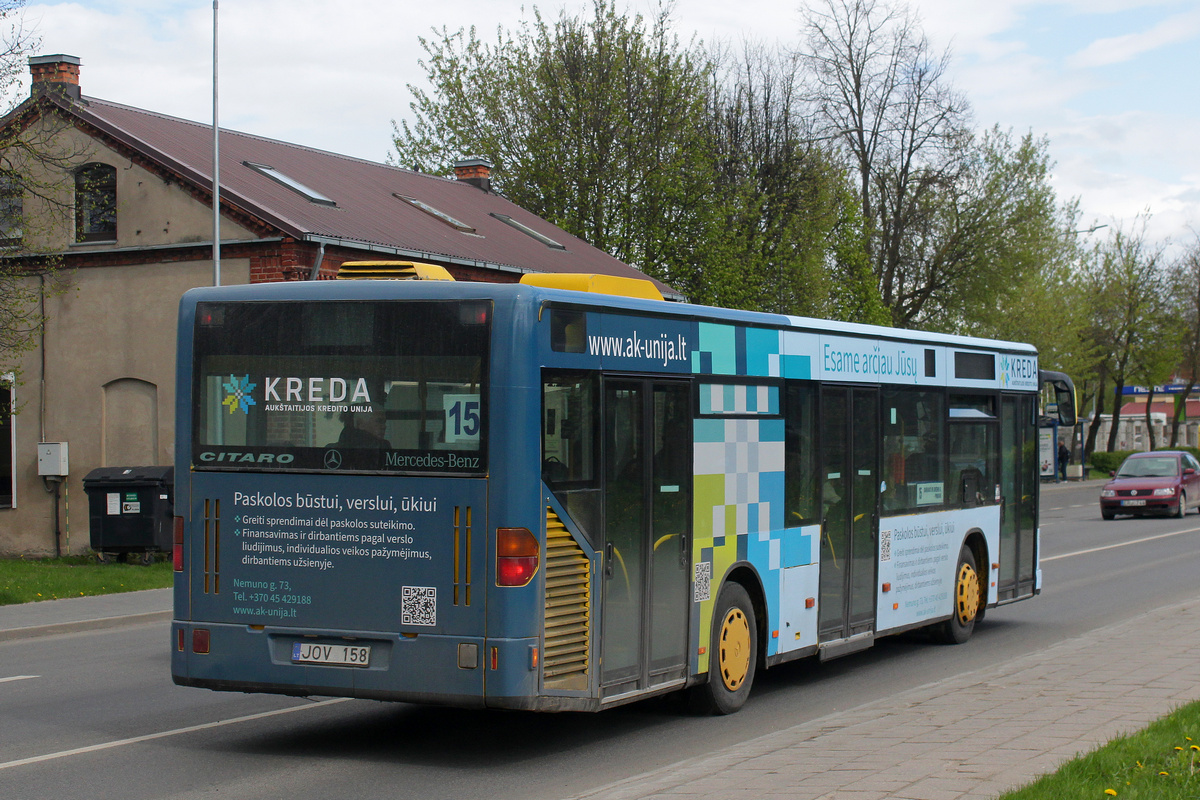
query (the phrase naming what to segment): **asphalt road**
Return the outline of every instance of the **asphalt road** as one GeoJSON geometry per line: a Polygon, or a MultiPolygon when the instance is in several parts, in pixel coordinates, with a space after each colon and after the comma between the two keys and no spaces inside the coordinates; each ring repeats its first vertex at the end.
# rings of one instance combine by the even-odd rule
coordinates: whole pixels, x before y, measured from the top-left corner
{"type": "Polygon", "coordinates": [[[345,700],[308,701],[280,697],[219,693],[173,686],[169,675],[167,627],[161,623],[0,643],[0,797],[13,800],[87,797],[330,800],[368,795],[429,800],[437,798],[559,798],[911,688],[1040,649],[1065,638],[1195,596],[1200,565],[1200,518],[1100,520],[1095,485],[1050,487],[1042,494],[1043,594],[1034,600],[992,610],[968,645],[938,646],[913,637],[883,640],[871,651],[830,663],[796,662],[760,674],[748,707],[728,718],[697,718],[683,715],[665,699],[592,715],[480,712],[345,700]]]}

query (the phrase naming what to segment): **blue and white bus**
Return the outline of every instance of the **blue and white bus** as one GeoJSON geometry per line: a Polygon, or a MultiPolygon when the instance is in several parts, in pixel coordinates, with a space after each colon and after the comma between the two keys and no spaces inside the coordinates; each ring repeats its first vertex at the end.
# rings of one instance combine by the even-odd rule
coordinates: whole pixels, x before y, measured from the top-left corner
{"type": "MultiPolygon", "coordinates": [[[[697,707],[727,714],[744,704],[757,670],[802,657],[834,658],[868,648],[879,637],[925,627],[948,642],[965,642],[987,609],[1039,593],[1037,427],[1042,374],[1035,349],[1022,344],[664,302],[649,283],[592,276],[527,276],[520,285],[438,280],[347,280],[195,289],[183,297],[179,321],[173,670],[176,683],[220,690],[354,697],[478,707],[592,711],[685,688],[697,707]]],[[[1053,374],[1062,423],[1074,424],[1074,391],[1065,375],[1053,374]]]]}

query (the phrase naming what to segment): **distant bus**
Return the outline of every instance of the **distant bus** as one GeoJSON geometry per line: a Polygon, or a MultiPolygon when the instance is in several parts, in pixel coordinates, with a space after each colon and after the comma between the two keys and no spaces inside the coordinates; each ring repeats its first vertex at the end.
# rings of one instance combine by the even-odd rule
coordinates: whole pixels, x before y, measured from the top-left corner
{"type": "MultiPolygon", "coordinates": [[[[1034,596],[1040,589],[1037,426],[1042,378],[1035,349],[1022,344],[664,302],[649,283],[592,276],[531,276],[513,285],[423,280],[347,280],[195,289],[183,296],[179,321],[173,669],[175,683],[219,690],[355,697],[472,707],[594,711],[666,692],[687,689],[696,708],[728,714],[742,707],[758,670],[803,657],[830,659],[866,649],[879,637],[922,628],[949,642],[965,642],[987,608],[1034,596]]],[[[1065,375],[1052,374],[1062,423],[1074,424],[1074,391],[1065,375]]]]}

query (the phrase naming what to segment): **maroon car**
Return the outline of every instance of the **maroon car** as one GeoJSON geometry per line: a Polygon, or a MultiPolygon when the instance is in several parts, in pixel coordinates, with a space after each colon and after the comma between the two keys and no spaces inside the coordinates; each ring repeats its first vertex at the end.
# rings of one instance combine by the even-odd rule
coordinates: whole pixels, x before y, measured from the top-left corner
{"type": "Polygon", "coordinates": [[[1128,457],[1101,491],[1100,504],[1102,517],[1109,521],[1119,514],[1141,515],[1149,513],[1162,513],[1182,517],[1191,508],[1200,508],[1200,463],[1188,452],[1163,450],[1134,454],[1128,457]]]}

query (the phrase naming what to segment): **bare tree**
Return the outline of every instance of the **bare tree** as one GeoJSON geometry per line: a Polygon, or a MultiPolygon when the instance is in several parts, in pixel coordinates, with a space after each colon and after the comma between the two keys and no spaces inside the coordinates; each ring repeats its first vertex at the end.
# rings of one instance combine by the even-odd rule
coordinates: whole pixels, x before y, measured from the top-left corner
{"type": "Polygon", "coordinates": [[[87,181],[75,173],[88,157],[84,138],[70,136],[75,122],[66,111],[78,99],[55,83],[38,84],[32,97],[20,97],[17,92],[28,69],[28,60],[40,45],[40,39],[24,23],[25,0],[0,0],[0,97],[4,113],[0,121],[0,367],[15,370],[20,355],[32,349],[43,322],[43,299],[64,289],[58,269],[75,221],[75,190],[87,187],[87,181]]]}
{"type": "Polygon", "coordinates": [[[807,10],[806,49],[800,54],[809,78],[808,97],[825,137],[839,146],[855,171],[868,251],[884,303],[891,308],[894,322],[904,326],[920,318],[931,292],[956,271],[930,273],[930,260],[920,257],[937,244],[928,239],[930,215],[958,183],[967,164],[970,106],[947,82],[948,52],[934,53],[914,14],[904,5],[881,0],[822,0],[807,10]]]}

